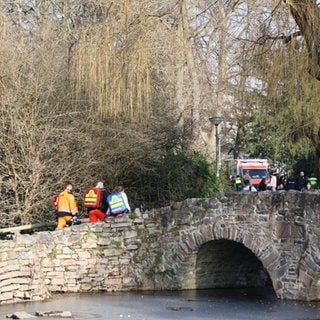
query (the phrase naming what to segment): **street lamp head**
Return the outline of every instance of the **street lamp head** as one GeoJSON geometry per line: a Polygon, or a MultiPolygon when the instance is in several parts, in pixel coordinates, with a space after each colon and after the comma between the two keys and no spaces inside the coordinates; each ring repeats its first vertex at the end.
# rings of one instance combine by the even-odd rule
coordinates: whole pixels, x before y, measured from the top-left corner
{"type": "Polygon", "coordinates": [[[222,121],[223,123],[224,119],[222,116],[213,116],[215,117],[211,117],[209,118],[210,122],[216,126],[218,126],[222,121]]]}

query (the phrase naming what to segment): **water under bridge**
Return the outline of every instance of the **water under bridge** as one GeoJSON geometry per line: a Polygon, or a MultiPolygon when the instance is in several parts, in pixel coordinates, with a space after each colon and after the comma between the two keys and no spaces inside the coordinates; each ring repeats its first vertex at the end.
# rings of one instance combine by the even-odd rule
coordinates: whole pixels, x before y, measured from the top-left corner
{"type": "Polygon", "coordinates": [[[272,286],[279,299],[306,300],[320,300],[320,193],[288,191],[274,192],[266,191],[257,193],[244,192],[222,193],[211,199],[190,199],[144,213],[108,219],[107,223],[83,223],[65,229],[27,234],[15,233],[11,240],[0,240],[0,303],[10,303],[45,299],[53,293],[72,292],[154,290],[177,290],[234,287],[272,286]]]}

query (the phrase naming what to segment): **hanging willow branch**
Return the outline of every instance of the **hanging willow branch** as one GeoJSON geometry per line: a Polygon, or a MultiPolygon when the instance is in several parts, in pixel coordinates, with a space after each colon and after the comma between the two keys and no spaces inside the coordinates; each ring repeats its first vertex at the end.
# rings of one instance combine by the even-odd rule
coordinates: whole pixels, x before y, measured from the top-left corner
{"type": "Polygon", "coordinates": [[[150,112],[151,89],[149,65],[149,57],[143,41],[135,39],[131,34],[122,34],[122,36],[112,35],[112,31],[107,27],[102,27],[98,30],[95,30],[95,37],[90,33],[82,37],[79,43],[77,52],[74,63],[75,90],[76,94],[75,99],[76,103],[84,99],[87,100],[94,111],[98,110],[99,114],[103,116],[116,118],[121,116],[133,120],[138,120],[149,116],[150,112]]]}
{"type": "Polygon", "coordinates": [[[289,7],[291,14],[299,27],[300,31],[304,38],[308,49],[309,57],[309,73],[318,80],[320,80],[320,42],[319,38],[320,30],[320,10],[315,0],[306,0],[302,1],[292,0],[283,0],[289,7]]]}

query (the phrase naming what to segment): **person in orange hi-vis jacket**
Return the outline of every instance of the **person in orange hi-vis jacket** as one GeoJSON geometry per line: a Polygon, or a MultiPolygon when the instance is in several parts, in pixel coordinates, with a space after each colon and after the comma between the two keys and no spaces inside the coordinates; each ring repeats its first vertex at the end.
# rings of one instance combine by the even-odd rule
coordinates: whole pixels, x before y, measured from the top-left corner
{"type": "Polygon", "coordinates": [[[63,229],[72,218],[73,216],[77,216],[78,212],[78,209],[76,201],[74,195],[71,193],[73,188],[72,184],[69,181],[66,185],[65,190],[60,193],[57,200],[57,209],[58,223],[57,228],[59,229],[63,229]]]}

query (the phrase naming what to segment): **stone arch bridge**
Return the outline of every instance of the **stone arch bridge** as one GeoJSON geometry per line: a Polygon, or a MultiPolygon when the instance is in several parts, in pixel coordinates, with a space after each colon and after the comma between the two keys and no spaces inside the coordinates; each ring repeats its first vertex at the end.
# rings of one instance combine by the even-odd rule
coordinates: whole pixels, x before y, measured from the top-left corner
{"type": "Polygon", "coordinates": [[[306,300],[320,300],[320,193],[288,191],[278,192],[265,191],[257,193],[246,192],[218,194],[215,198],[205,199],[190,199],[162,208],[141,214],[138,211],[130,216],[124,216],[93,224],[85,223],[61,230],[34,233],[30,235],[17,233],[13,235],[13,239],[0,241],[0,303],[10,303],[29,300],[39,300],[44,299],[57,292],[121,291],[144,290],[176,290],[233,287],[243,287],[272,285],[279,299],[306,300]]]}

